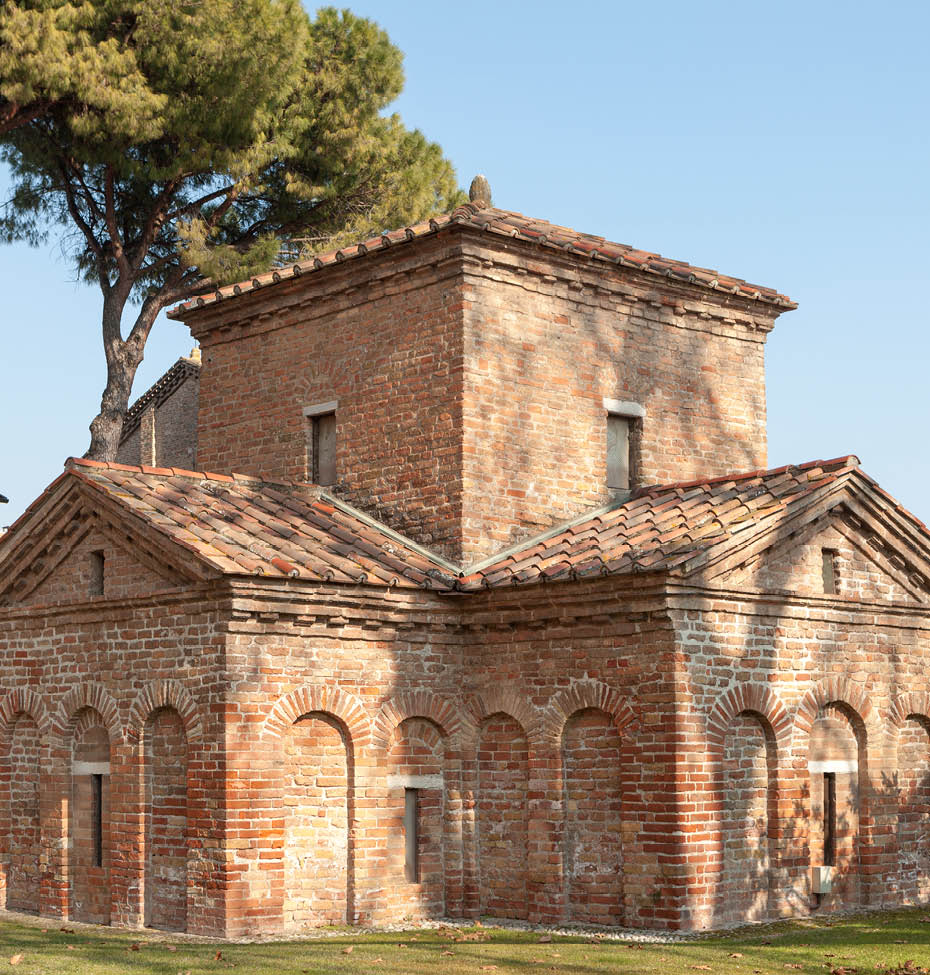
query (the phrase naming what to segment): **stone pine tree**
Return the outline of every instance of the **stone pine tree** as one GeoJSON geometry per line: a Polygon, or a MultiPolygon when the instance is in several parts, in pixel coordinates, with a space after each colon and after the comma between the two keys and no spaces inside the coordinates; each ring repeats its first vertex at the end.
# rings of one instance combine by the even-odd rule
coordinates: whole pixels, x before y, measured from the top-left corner
{"type": "Polygon", "coordinates": [[[108,127],[115,133],[144,133],[161,108],[164,97],[149,89],[130,48],[126,43],[132,26],[118,3],[99,4],[53,0],[0,0],[0,136],[66,105],[71,112],[86,110],[106,113],[108,127]]]}
{"type": "Polygon", "coordinates": [[[92,420],[88,458],[114,459],[133,381],[155,318],[165,306],[272,267],[284,241],[298,239],[317,250],[423,218],[460,202],[454,171],[438,146],[382,111],[399,93],[403,84],[402,55],[378,26],[347,11],[321,9],[312,20],[296,0],[87,0],[79,4],[0,0],[0,148],[13,178],[13,192],[0,217],[4,239],[39,242],[59,229],[81,275],[102,289],[102,335],[108,373],[99,414],[92,420]]]}

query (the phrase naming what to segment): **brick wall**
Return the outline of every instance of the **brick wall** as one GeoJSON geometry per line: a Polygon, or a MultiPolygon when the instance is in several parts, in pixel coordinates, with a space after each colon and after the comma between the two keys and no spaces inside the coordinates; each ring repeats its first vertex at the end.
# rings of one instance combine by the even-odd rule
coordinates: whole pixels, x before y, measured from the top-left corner
{"type": "Polygon", "coordinates": [[[144,741],[147,807],[145,811],[145,903],[146,925],[156,928],[183,931],[187,930],[188,852],[187,806],[188,748],[182,718],[174,708],[161,708],[151,714],[145,724],[144,741]]]}
{"type": "Polygon", "coordinates": [[[621,743],[619,734],[610,715],[591,707],[573,714],[565,725],[562,737],[564,828],[564,872],[566,883],[567,915],[570,920],[603,924],[617,921],[617,908],[623,901],[622,796],[621,743]]]}
{"type": "Polygon", "coordinates": [[[72,775],[72,789],[69,820],[68,866],[70,882],[70,916],[81,921],[106,924],[110,923],[111,901],[110,877],[112,857],[110,753],[110,740],[102,716],[92,708],[83,708],[76,716],[73,723],[72,751],[75,770],[72,775]],[[100,803],[100,820],[95,826],[94,817],[93,774],[78,772],[79,763],[92,763],[106,767],[107,771],[101,774],[101,794],[96,801],[100,803]],[[94,837],[98,828],[103,835],[94,837]]]}
{"type": "Polygon", "coordinates": [[[766,460],[764,342],[776,314],[769,306],[553,254],[525,245],[454,230],[391,253],[374,255],[187,314],[193,333],[202,345],[198,462],[204,469],[302,480],[308,471],[305,407],[337,400],[337,493],[454,560],[472,561],[607,499],[605,398],[638,403],[647,411],[635,436],[637,481],[651,484],[764,467],[766,460]]]}
{"type": "Polygon", "coordinates": [[[190,375],[161,402],[150,407],[150,415],[143,417],[141,423],[120,443],[116,458],[117,462],[135,465],[139,464],[195,470],[198,464],[197,431],[199,381],[196,375],[190,375]]]}
{"type": "Polygon", "coordinates": [[[605,398],[638,404],[647,411],[635,436],[634,467],[636,484],[666,483],[766,467],[764,341],[774,321],[773,315],[691,289],[656,284],[620,270],[604,270],[514,243],[489,243],[481,237],[466,240],[464,440],[463,529],[465,560],[483,558],[513,542],[607,500],[605,398]]]}
{"type": "Polygon", "coordinates": [[[186,928],[193,932],[223,932],[226,922],[224,854],[221,845],[224,796],[222,704],[226,683],[213,608],[195,586],[191,592],[159,595],[153,603],[146,595],[66,603],[11,606],[0,611],[0,742],[12,741],[12,757],[5,743],[0,760],[13,774],[0,776],[0,821],[19,816],[17,830],[23,837],[34,808],[18,800],[29,793],[29,775],[39,782],[40,839],[29,851],[10,841],[18,834],[4,825],[2,851],[9,904],[25,910],[35,903],[44,916],[101,920],[134,927],[147,922],[171,928],[181,927],[185,900],[189,906],[186,928]],[[103,774],[103,864],[94,864],[91,775],[103,774]],[[181,716],[187,738],[187,811],[183,810],[182,769],[185,758],[177,717],[181,716]],[[38,863],[38,883],[26,881],[30,863],[38,863]],[[188,832],[193,839],[188,848],[186,883],[181,876],[188,832]],[[39,727],[38,764],[34,760],[36,735],[29,722],[39,727]],[[146,889],[155,910],[147,910],[146,889]]]}
{"type": "MultiPolygon", "coordinates": [[[[557,923],[574,918],[645,927],[700,928],[738,920],[915,901],[929,889],[925,852],[910,841],[925,824],[930,689],[925,666],[930,620],[910,604],[860,603],[858,596],[764,592],[686,588],[645,574],[446,597],[427,592],[256,579],[93,601],[6,607],[0,614],[1,816],[12,816],[15,762],[39,741],[39,907],[45,915],[180,928],[233,936],[292,930],[319,923],[396,922],[410,916],[493,914],[557,923]],[[818,863],[821,773],[810,762],[856,763],[837,784],[842,815],[835,893],[818,904],[810,891],[810,867],[818,863]],[[88,863],[88,780],[74,762],[105,762],[109,754],[104,866],[88,863]],[[420,877],[404,877],[404,789],[419,788],[420,877]],[[62,799],[73,796],[72,816],[62,820],[62,799]]],[[[16,890],[13,863],[33,863],[6,829],[2,851],[7,891],[16,890]]]]}
{"type": "Polygon", "coordinates": [[[204,349],[200,384],[199,463],[205,470],[246,472],[302,481],[308,477],[307,428],[302,408],[337,400],[337,492],[348,500],[378,514],[394,527],[448,555],[456,555],[461,503],[459,496],[462,361],[461,308],[461,269],[450,240],[428,240],[414,258],[406,247],[398,257],[379,257],[363,272],[355,267],[301,280],[300,287],[281,286],[242,307],[230,305],[237,325],[223,329],[225,308],[195,329],[204,349]]]}
{"type": "Polygon", "coordinates": [[[477,778],[476,819],[479,903],[479,912],[493,916],[525,918],[527,910],[527,825],[528,745],[524,729],[514,717],[497,712],[483,721],[480,728],[477,752],[477,778]]]}
{"type": "Polygon", "coordinates": [[[7,807],[4,825],[6,879],[6,905],[8,909],[39,913],[40,865],[40,803],[39,799],[41,760],[40,732],[36,722],[27,714],[19,713],[3,735],[3,746],[6,758],[8,781],[7,807]]]}
{"type": "Polygon", "coordinates": [[[354,777],[342,729],[337,721],[323,713],[314,713],[298,719],[288,730],[284,740],[284,789],[282,795],[284,819],[284,927],[290,931],[323,924],[345,924],[349,918],[351,895],[349,880],[349,828],[350,784],[354,777]]]}
{"type": "Polygon", "coordinates": [[[104,559],[103,597],[109,599],[143,595],[176,587],[179,579],[169,577],[141,563],[129,549],[101,531],[91,530],[71,550],[47,577],[20,602],[35,604],[84,602],[92,595],[94,568],[92,553],[102,552],[104,559]]]}

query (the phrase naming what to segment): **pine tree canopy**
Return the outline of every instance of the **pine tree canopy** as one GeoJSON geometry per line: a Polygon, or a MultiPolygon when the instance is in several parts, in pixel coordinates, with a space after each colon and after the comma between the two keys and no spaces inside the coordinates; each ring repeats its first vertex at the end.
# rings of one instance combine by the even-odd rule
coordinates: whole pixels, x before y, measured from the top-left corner
{"type": "Polygon", "coordinates": [[[0,0],[0,158],[9,165],[14,193],[0,213],[0,236],[37,244],[58,228],[83,277],[101,287],[108,387],[88,454],[103,459],[114,454],[133,376],[156,315],[170,303],[270,268],[284,241],[297,240],[316,251],[376,234],[453,207],[462,200],[452,167],[438,146],[384,111],[403,88],[402,55],[378,26],[347,11],[323,8],[311,19],[296,0],[0,0]],[[128,301],[139,302],[138,315],[124,335],[123,313],[128,301]],[[114,383],[114,373],[129,369],[129,382],[114,383]]]}

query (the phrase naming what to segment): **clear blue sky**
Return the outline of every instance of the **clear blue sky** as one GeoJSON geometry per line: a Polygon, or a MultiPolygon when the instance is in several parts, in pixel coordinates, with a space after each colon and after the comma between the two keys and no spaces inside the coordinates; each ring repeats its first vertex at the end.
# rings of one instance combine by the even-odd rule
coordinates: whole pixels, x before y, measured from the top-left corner
{"type": "MultiPolygon", "coordinates": [[[[777,288],[801,304],[781,318],[768,343],[769,460],[772,466],[856,452],[866,470],[922,520],[930,520],[928,275],[930,270],[928,3],[783,3],[473,2],[466,5],[408,0],[360,0],[350,8],[379,22],[406,55],[407,88],[395,106],[406,121],[443,145],[465,187],[479,170],[489,176],[496,204],[777,288]]],[[[7,524],[59,473],[65,456],[84,452],[105,375],[99,337],[99,293],[76,282],[57,241],[40,248],[0,247],[0,489],[12,502],[0,510],[0,523],[7,524]]],[[[159,322],[135,385],[137,395],[192,346],[183,325],[159,322]]],[[[0,171],[0,198],[9,185],[0,171]]]]}

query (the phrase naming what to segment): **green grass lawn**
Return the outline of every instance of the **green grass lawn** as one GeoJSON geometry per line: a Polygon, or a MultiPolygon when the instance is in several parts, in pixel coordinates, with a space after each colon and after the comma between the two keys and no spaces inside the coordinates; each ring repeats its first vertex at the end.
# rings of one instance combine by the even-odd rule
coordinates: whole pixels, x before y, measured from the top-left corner
{"type": "Polygon", "coordinates": [[[930,914],[925,910],[908,910],[833,921],[827,918],[741,929],[736,935],[707,937],[673,946],[608,941],[588,936],[556,937],[484,927],[411,931],[403,933],[341,934],[309,941],[256,944],[217,944],[83,926],[72,928],[44,921],[0,921],[0,969],[27,975],[35,973],[78,975],[217,975],[231,971],[236,974],[311,975],[318,973],[390,973],[398,975],[481,973],[508,975],[555,972],[578,973],[717,973],[721,975],[789,975],[794,971],[815,975],[860,975],[891,972],[904,975],[930,970],[930,914]]]}

